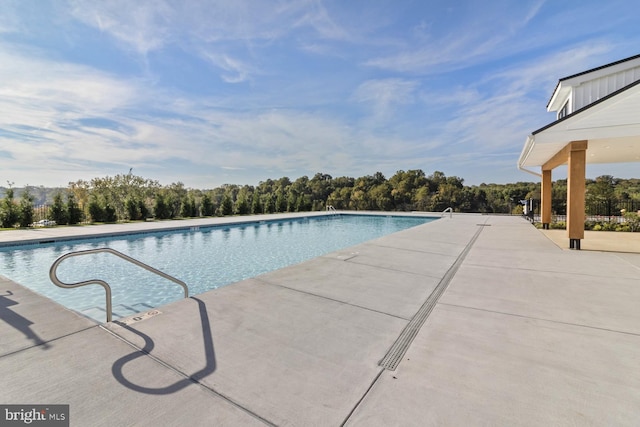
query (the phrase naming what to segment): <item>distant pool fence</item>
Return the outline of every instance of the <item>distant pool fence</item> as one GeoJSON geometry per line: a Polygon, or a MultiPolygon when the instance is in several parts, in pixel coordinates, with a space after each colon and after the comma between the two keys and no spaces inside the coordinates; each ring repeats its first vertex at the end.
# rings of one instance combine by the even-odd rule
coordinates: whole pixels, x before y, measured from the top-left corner
{"type": "MultiPolygon", "coordinates": [[[[622,224],[628,222],[623,215],[624,212],[638,212],[640,215],[640,201],[636,200],[625,200],[623,201],[609,201],[587,202],[585,206],[585,221],[589,221],[597,223],[613,223],[622,224]]],[[[533,222],[541,222],[539,200],[530,199],[520,201],[525,207],[523,215],[533,222]]],[[[566,207],[566,200],[552,200],[552,222],[567,222],[566,207]]]]}

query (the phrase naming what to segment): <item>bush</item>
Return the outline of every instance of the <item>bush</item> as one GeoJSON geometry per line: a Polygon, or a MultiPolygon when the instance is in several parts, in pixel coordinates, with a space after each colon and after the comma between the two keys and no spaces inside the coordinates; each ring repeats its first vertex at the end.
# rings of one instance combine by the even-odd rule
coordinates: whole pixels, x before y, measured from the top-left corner
{"type": "Polygon", "coordinates": [[[629,212],[625,212],[624,215],[627,225],[628,225],[631,232],[640,231],[640,215],[639,213],[629,212]]]}

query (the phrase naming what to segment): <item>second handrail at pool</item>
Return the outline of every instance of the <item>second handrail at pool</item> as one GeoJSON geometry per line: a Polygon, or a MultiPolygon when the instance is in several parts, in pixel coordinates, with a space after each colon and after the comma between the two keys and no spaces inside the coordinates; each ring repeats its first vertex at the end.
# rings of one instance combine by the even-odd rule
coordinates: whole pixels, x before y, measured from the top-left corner
{"type": "Polygon", "coordinates": [[[73,283],[66,283],[61,281],[57,276],[56,272],[59,265],[63,260],[71,257],[91,254],[103,252],[110,253],[153,273],[176,283],[183,287],[185,295],[185,299],[189,297],[188,290],[188,286],[182,281],[176,278],[150,266],[136,259],[110,248],[97,248],[92,249],[67,253],[55,260],[50,269],[49,274],[51,281],[57,286],[64,288],[74,288],[92,284],[99,284],[105,289],[106,295],[106,304],[107,322],[112,322],[112,306],[111,289],[108,283],[103,280],[95,279],[73,283]]]}

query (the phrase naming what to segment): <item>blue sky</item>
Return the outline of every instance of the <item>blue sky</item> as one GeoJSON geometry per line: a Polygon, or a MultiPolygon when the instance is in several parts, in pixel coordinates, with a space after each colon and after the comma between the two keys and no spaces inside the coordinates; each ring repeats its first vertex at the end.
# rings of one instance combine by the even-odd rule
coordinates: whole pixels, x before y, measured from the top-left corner
{"type": "MultiPolygon", "coordinates": [[[[71,181],[129,172],[167,184],[179,181],[192,188],[211,188],[227,183],[254,185],[268,178],[311,176],[318,172],[356,177],[381,172],[390,178],[397,170],[422,169],[428,174],[436,170],[464,178],[466,185],[537,180],[515,168],[527,135],[555,119],[545,106],[559,78],[640,53],[635,1],[581,1],[499,0],[492,1],[318,0],[269,1],[265,0],[149,0],[0,0],[0,182],[26,185],[65,186],[71,181]]],[[[588,176],[640,177],[638,163],[588,166],[588,176]]]]}

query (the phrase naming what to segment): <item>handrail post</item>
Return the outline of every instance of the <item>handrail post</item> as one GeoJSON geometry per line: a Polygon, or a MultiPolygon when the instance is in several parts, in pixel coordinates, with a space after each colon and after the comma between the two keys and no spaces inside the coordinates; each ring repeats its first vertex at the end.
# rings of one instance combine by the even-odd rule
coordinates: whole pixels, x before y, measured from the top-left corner
{"type": "Polygon", "coordinates": [[[442,212],[441,217],[444,217],[444,214],[447,212],[451,213],[450,214],[450,218],[452,218],[452,215],[453,211],[452,207],[449,207],[447,208],[442,212]]]}

